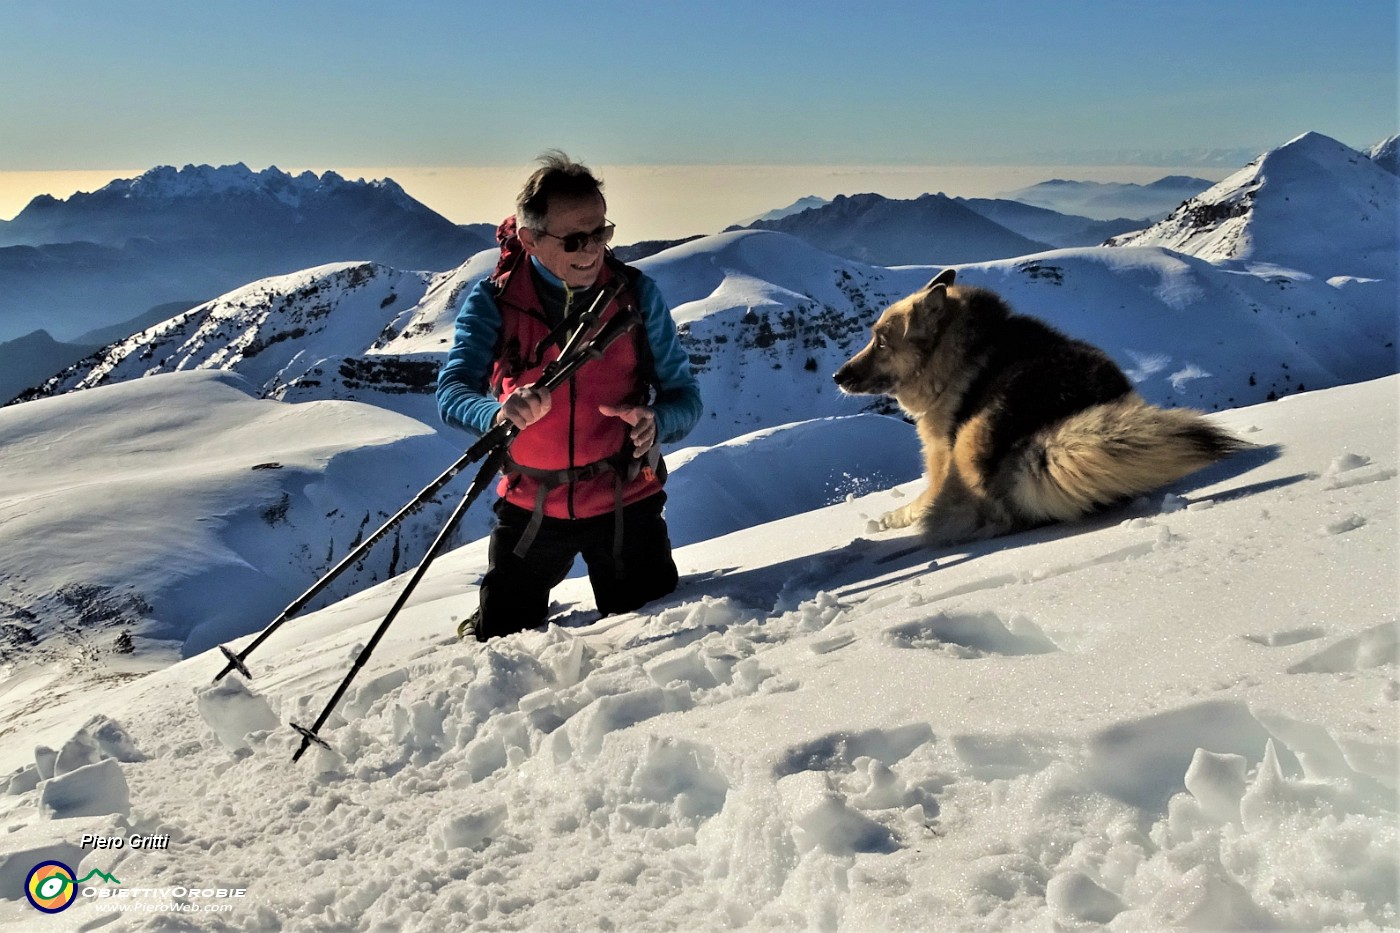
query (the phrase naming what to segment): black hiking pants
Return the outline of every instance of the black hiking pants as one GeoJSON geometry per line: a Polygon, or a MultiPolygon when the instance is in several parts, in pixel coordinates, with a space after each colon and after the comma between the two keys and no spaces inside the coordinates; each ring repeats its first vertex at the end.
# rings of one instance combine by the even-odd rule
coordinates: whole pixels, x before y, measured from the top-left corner
{"type": "Polygon", "coordinates": [[[534,540],[523,559],[513,553],[533,514],[502,499],[493,508],[499,520],[489,540],[490,567],[480,586],[480,604],[473,621],[477,641],[543,626],[547,620],[550,591],[566,577],[578,555],[584,557],[597,608],[603,616],[631,611],[676,589],[678,575],[662,510],[667,496],[662,492],[624,507],[620,569],[615,558],[615,516],[611,513],[587,519],[568,520],[545,516],[534,540]]]}

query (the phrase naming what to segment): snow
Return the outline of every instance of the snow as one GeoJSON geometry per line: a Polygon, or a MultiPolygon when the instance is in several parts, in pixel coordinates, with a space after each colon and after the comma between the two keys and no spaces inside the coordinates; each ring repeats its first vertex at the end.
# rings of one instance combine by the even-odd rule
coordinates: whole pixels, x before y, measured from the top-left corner
{"type": "MultiPolygon", "coordinates": [[[[193,929],[934,929],[1393,928],[1397,917],[1397,682],[1396,379],[1390,377],[1213,416],[1260,446],[1156,496],[1099,519],[933,553],[896,532],[869,533],[867,521],[918,490],[917,480],[680,547],[681,590],[641,612],[594,622],[584,579],[569,579],[555,592],[563,625],[478,645],[451,637],[486,560],[481,541],[441,557],[322,733],[334,748],[289,761],[299,739],[283,724],[315,715],[394,596],[391,581],[290,623],[249,659],[255,679],[208,683],[223,659],[205,653],[104,692],[101,706],[140,760],[103,757],[68,774],[75,789],[115,788],[107,800],[89,792],[84,817],[38,806],[52,780],[0,800],[13,846],[35,858],[87,833],[171,833],[170,850],[85,851],[74,869],[109,871],[128,887],[247,888],[228,914],[178,914],[193,929]]],[[[9,767],[35,766],[30,748],[66,744],[92,704],[76,696],[11,725],[2,758],[9,767]]],[[[887,444],[879,418],[843,423],[845,448],[887,444]]],[[[70,925],[99,922],[95,897],[61,915],[70,925]]],[[[0,901],[0,919],[23,925],[28,905],[0,901]]],[[[124,916],[141,929],[171,918],[155,912],[124,916]]],[[[763,449],[752,440],[731,446],[730,459],[763,449]]]]}

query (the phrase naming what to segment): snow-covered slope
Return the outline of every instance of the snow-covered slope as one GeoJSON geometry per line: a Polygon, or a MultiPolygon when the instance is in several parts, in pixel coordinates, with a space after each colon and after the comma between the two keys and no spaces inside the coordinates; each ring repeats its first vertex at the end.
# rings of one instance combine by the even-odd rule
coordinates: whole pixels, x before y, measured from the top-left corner
{"type": "Polygon", "coordinates": [[[1215,262],[1284,266],[1324,279],[1342,276],[1365,277],[1395,282],[1400,244],[1400,178],[1377,165],[1365,155],[1319,133],[1306,133],[1275,149],[1184,204],[1170,216],[1143,231],[1115,238],[1111,243],[1121,246],[1163,246],[1215,262]]]}
{"type": "MultiPolygon", "coordinates": [[[[0,502],[0,661],[10,686],[0,689],[0,724],[26,703],[36,685],[62,674],[65,690],[162,666],[173,658],[260,628],[462,454],[425,424],[366,405],[338,400],[292,405],[257,398],[257,388],[238,375],[217,369],[165,374],[13,406],[0,412],[0,470],[10,480],[0,502]]],[[[712,448],[690,448],[672,456],[670,522],[677,543],[707,539],[911,479],[922,469],[916,441],[899,419],[865,416],[774,428],[712,448]]],[[[477,468],[471,466],[328,589],[320,604],[358,590],[418,562],[477,468]]],[[[468,515],[453,540],[463,542],[486,535],[492,518],[490,490],[468,515]]]]}
{"type": "MultiPolygon", "coordinates": [[[[367,406],[335,401],[293,406],[255,399],[255,388],[233,373],[215,371],[164,375],[0,409],[0,558],[0,663],[6,674],[0,694],[0,722],[29,703],[38,689],[53,695],[150,669],[261,626],[459,456],[457,451],[421,423],[367,406]]],[[[358,590],[413,563],[446,518],[445,508],[434,500],[331,587],[322,601],[358,590]]],[[[463,531],[473,538],[486,529],[484,514],[463,531]]]]}
{"type": "Polygon", "coordinates": [[[796,237],[775,232],[737,231],[686,243],[638,263],[653,278],[669,301],[700,383],[707,412],[686,443],[705,445],[718,443],[740,433],[794,421],[856,413],[871,407],[870,400],[847,397],[837,391],[831,377],[836,368],[868,339],[868,327],[882,308],[927,282],[927,270],[892,270],[844,260],[815,249],[796,237]]]}
{"type": "Polygon", "coordinates": [[[256,678],[208,689],[222,659],[205,655],[101,694],[33,705],[10,723],[0,759],[15,775],[1,804],[1,920],[31,930],[37,916],[18,894],[26,870],[47,857],[111,876],[54,922],[92,929],[120,902],[130,928],[406,930],[592,929],[927,930],[1391,929],[1399,922],[1397,549],[1395,377],[1214,416],[1261,447],[1143,502],[1096,520],[939,552],[910,549],[911,537],[867,531],[867,522],[918,490],[917,482],[680,549],[682,589],[647,611],[591,624],[584,580],[567,581],[556,593],[568,625],[479,645],[451,640],[486,557],[478,543],[441,559],[322,732],[336,750],[289,762],[298,739],[285,723],[313,719],[396,594],[391,582],[288,625],[249,659],[256,678]],[[169,834],[169,849],[83,850],[80,834],[169,834]]]}

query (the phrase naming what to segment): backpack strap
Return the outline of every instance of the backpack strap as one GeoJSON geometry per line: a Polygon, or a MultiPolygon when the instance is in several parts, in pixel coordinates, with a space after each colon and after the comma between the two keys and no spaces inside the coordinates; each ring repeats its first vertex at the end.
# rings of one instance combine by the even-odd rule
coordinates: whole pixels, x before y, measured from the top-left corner
{"type": "Polygon", "coordinates": [[[637,314],[640,322],[635,333],[639,380],[642,384],[637,404],[651,404],[660,393],[660,383],[653,350],[647,330],[644,312],[637,294],[636,283],[643,274],[640,270],[617,259],[612,250],[608,247],[604,259],[614,274],[624,276],[629,286],[624,293],[631,301],[633,313],[637,314]]]}
{"type": "Polygon", "coordinates": [[[538,469],[519,464],[507,453],[502,471],[508,475],[522,475],[536,480],[538,484],[531,517],[513,552],[517,558],[525,558],[543,523],[545,500],[549,492],[562,485],[594,478],[608,472],[613,474],[614,498],[614,529],[613,554],[616,576],[620,578],[625,576],[622,551],[624,530],[623,513],[623,492],[625,485],[648,465],[642,462],[651,458],[635,458],[630,440],[619,452],[607,458],[577,467],[555,470],[538,469]]]}

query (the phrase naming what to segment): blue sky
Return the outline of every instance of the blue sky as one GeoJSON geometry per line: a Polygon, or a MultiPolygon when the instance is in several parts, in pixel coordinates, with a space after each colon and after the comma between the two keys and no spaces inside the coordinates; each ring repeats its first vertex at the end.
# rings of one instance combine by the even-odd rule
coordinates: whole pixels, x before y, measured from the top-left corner
{"type": "Polygon", "coordinates": [[[889,2],[529,2],[310,0],[207,2],[152,0],[0,0],[0,172],[244,161],[251,166],[512,165],[554,145],[607,164],[1051,164],[1204,148],[1261,151],[1311,129],[1361,147],[1397,131],[1397,16],[1395,0],[1116,0],[889,2]]]}

